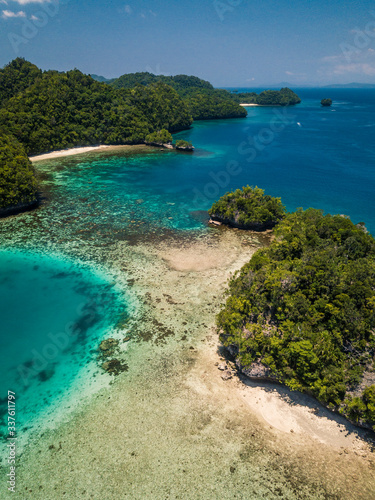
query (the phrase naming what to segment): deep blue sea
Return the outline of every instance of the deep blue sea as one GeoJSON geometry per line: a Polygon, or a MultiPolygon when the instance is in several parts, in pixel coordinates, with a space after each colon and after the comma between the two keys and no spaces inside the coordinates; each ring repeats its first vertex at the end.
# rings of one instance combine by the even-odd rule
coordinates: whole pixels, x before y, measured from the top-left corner
{"type": "Polygon", "coordinates": [[[191,153],[152,149],[99,152],[37,163],[36,167],[42,178],[47,200],[35,215],[19,215],[19,226],[6,220],[0,221],[0,310],[1,324],[0,345],[1,399],[8,389],[22,393],[23,417],[36,413],[73,385],[78,372],[95,357],[90,351],[111,328],[126,305],[106,277],[73,260],[59,241],[70,241],[78,247],[85,242],[90,261],[90,247],[109,246],[116,240],[141,234],[145,237],[163,236],[163,232],[182,234],[213,230],[204,225],[205,211],[225,192],[247,185],[260,186],[268,194],[281,197],[288,210],[312,207],[323,209],[327,213],[348,215],[356,223],[362,221],[375,236],[375,90],[311,89],[295,89],[303,103],[289,108],[249,107],[247,118],[198,122],[190,129],[174,136],[192,141],[196,149],[191,153]],[[55,335],[75,327],[79,335],[71,336],[68,345],[59,348],[55,335]],[[27,249],[12,244],[12,237],[22,241],[22,233],[27,230],[27,249]],[[49,239],[54,241],[54,250],[62,250],[58,256],[49,255],[45,248],[49,239]],[[333,98],[331,108],[321,108],[320,99],[333,98]],[[98,301],[107,307],[93,307],[98,301]]]}
{"type": "Polygon", "coordinates": [[[196,147],[211,151],[213,155],[200,159],[198,173],[195,168],[187,177],[184,184],[196,193],[201,192],[201,208],[207,208],[213,200],[227,191],[249,184],[264,188],[268,194],[281,197],[288,210],[292,211],[299,207],[313,207],[322,209],[327,213],[349,215],[354,222],[364,221],[369,231],[375,234],[375,89],[295,89],[302,100],[301,104],[287,108],[252,107],[248,108],[248,117],[243,120],[208,122],[198,122],[192,130],[178,135],[192,141],[196,147]],[[239,164],[239,173],[227,176],[223,172],[231,161],[239,164]],[[332,98],[334,104],[329,108],[320,107],[320,100],[326,97],[332,98]]]}

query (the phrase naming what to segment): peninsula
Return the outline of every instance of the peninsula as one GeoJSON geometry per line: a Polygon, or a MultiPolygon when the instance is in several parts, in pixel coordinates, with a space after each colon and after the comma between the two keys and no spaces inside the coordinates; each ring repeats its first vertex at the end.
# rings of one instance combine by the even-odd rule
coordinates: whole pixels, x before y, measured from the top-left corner
{"type": "Polygon", "coordinates": [[[362,223],[355,225],[347,217],[340,215],[324,215],[321,210],[312,209],[286,214],[279,198],[266,198],[261,189],[248,187],[226,195],[213,205],[209,213],[232,225],[257,228],[267,223],[277,225],[274,238],[269,247],[257,251],[251,259],[230,281],[228,299],[217,320],[221,341],[236,361],[238,369],[250,377],[282,382],[292,389],[311,394],[329,408],[339,412],[358,425],[375,429],[375,291],[375,240],[366,230],[362,223]]]}

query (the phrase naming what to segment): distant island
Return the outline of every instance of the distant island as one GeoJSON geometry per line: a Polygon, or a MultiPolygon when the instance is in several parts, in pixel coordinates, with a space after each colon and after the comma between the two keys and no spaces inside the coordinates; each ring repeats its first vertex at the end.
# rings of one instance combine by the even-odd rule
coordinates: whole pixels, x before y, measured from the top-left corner
{"type": "Polygon", "coordinates": [[[321,100],[321,105],[324,107],[330,107],[332,104],[332,99],[328,98],[326,98],[321,100]]]}
{"type": "Polygon", "coordinates": [[[351,88],[356,89],[354,88],[370,89],[374,89],[375,87],[375,83],[373,84],[361,83],[351,82],[353,83],[343,84],[335,84],[327,85],[321,88],[337,88],[335,89],[344,88],[351,88]]]}
{"type": "Polygon", "coordinates": [[[357,424],[375,430],[375,240],[366,230],[362,223],[355,225],[347,217],[326,215],[320,210],[312,209],[286,214],[278,197],[267,201],[262,190],[248,187],[222,197],[210,210],[211,215],[218,213],[222,220],[231,224],[244,221],[243,226],[260,225],[266,220],[277,226],[270,246],[257,251],[249,262],[230,279],[228,300],[216,319],[221,341],[236,362],[238,369],[249,377],[279,381],[293,389],[311,394],[328,407],[339,412],[357,424]]]}
{"type": "Polygon", "coordinates": [[[254,92],[247,93],[243,93],[233,92],[232,95],[233,99],[240,104],[252,104],[272,106],[285,106],[299,104],[301,100],[298,95],[289,88],[285,87],[280,90],[267,90],[257,94],[254,92]]]}
{"type": "Polygon", "coordinates": [[[133,88],[138,85],[144,86],[148,86],[153,84],[162,83],[171,87],[175,90],[183,101],[194,120],[201,120],[246,117],[247,113],[232,97],[231,93],[225,90],[215,89],[210,83],[195,76],[180,75],[172,76],[156,75],[146,72],[121,75],[122,76],[109,82],[109,85],[117,89],[128,89],[133,88]]]}

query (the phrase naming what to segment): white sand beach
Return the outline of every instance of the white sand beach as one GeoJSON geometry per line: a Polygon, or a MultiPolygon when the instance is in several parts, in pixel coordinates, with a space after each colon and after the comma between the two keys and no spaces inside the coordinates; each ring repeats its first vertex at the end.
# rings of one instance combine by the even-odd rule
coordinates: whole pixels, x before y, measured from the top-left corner
{"type": "Polygon", "coordinates": [[[33,162],[37,161],[46,160],[75,155],[90,152],[95,150],[99,150],[107,148],[112,146],[101,145],[97,146],[81,147],[55,151],[35,156],[28,157],[33,162]]]}

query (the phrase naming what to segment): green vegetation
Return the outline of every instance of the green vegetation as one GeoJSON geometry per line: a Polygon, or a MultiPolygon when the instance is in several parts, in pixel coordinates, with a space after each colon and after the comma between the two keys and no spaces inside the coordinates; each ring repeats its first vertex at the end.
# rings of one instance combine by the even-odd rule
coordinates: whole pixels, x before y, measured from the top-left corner
{"type": "Polygon", "coordinates": [[[161,129],[161,130],[154,132],[153,133],[146,136],[145,142],[148,143],[155,144],[159,144],[159,145],[171,143],[173,139],[171,134],[165,129],[161,129]]]}
{"type": "Polygon", "coordinates": [[[324,99],[321,100],[321,105],[325,107],[328,107],[332,105],[332,100],[328,98],[324,99]]]}
{"type": "Polygon", "coordinates": [[[247,229],[265,229],[274,227],[285,215],[285,208],[282,204],[280,198],[272,197],[268,195],[264,195],[264,190],[247,186],[230,193],[225,194],[210,208],[209,214],[213,220],[217,220],[232,226],[247,229]]]}
{"type": "Polygon", "coordinates": [[[177,149],[193,149],[193,146],[191,142],[190,141],[182,140],[178,140],[175,145],[177,149]]]}
{"type": "Polygon", "coordinates": [[[243,93],[237,92],[231,94],[233,99],[237,102],[243,104],[256,104],[257,93],[253,92],[245,92],[243,93]]]}
{"type": "MultiPolygon", "coordinates": [[[[192,119],[185,104],[174,89],[161,82],[146,87],[139,85],[129,90],[117,90],[104,83],[100,83],[76,70],[65,73],[51,71],[45,72],[23,91],[5,101],[0,109],[0,126],[16,137],[24,146],[28,154],[37,154],[56,149],[97,144],[129,144],[142,143],[148,134],[164,128],[171,132],[191,127],[192,119]]],[[[8,71],[6,67],[0,75],[8,71]]],[[[17,79],[14,75],[14,81],[17,86],[17,79]]]]}
{"type": "Polygon", "coordinates": [[[185,102],[188,109],[194,120],[246,117],[247,112],[233,100],[232,94],[225,90],[214,89],[210,83],[193,76],[181,75],[173,76],[155,75],[146,72],[140,73],[126,74],[111,82],[110,85],[117,89],[132,88],[136,85],[140,85],[147,86],[161,82],[174,88],[179,95],[185,102]]]}
{"type": "Polygon", "coordinates": [[[272,105],[279,105],[283,106],[299,104],[301,100],[298,95],[289,88],[285,87],[278,91],[274,90],[268,90],[261,92],[258,96],[255,92],[247,93],[235,93],[231,94],[233,99],[237,102],[245,104],[272,105]]]}
{"type": "Polygon", "coordinates": [[[183,98],[186,103],[190,113],[192,114],[194,120],[201,120],[227,118],[241,118],[247,116],[247,111],[232,99],[229,91],[216,89],[212,90],[202,89],[200,90],[190,90],[183,93],[183,98]]]}
{"type": "Polygon", "coordinates": [[[37,79],[42,77],[42,71],[36,67],[36,66],[21,58],[17,58],[0,70],[0,106],[2,106],[7,100],[21,92],[22,92],[35,82],[37,79]]]}
{"type": "Polygon", "coordinates": [[[375,385],[370,385],[363,390],[361,385],[365,371],[369,380],[374,379],[375,325],[375,241],[362,224],[354,225],[349,219],[342,216],[323,215],[321,210],[309,209],[288,214],[275,230],[275,239],[269,247],[258,251],[252,258],[230,281],[228,296],[224,309],[219,313],[217,323],[221,332],[220,339],[234,354],[245,372],[255,363],[259,363],[268,369],[273,376],[293,389],[309,393],[328,406],[338,409],[346,416],[362,424],[375,425],[375,385]]]}
{"type": "Polygon", "coordinates": [[[24,148],[17,140],[10,136],[0,132],[0,211],[7,209],[25,206],[36,203],[36,181],[33,167],[25,152],[24,148]]]}
{"type": "Polygon", "coordinates": [[[161,82],[172,87],[180,93],[181,93],[191,88],[198,89],[208,89],[213,90],[213,86],[208,82],[200,79],[194,76],[181,75],[171,76],[157,75],[147,72],[139,72],[137,73],[125,74],[116,79],[112,80],[111,84],[114,88],[121,89],[125,88],[129,89],[134,87],[139,84],[145,86],[161,82]]]}

